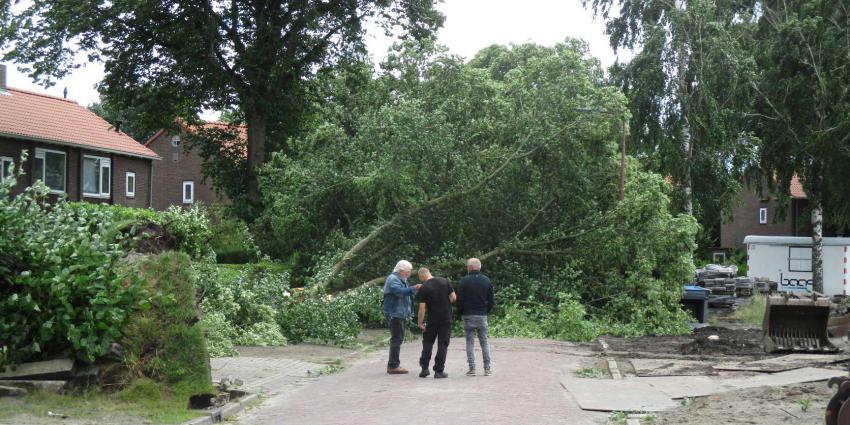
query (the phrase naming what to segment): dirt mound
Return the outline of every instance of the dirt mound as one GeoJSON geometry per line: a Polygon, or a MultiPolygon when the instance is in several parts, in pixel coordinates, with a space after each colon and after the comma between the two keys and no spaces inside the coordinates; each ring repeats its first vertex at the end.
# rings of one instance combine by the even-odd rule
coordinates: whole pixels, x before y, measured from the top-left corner
{"type": "Polygon", "coordinates": [[[167,232],[161,225],[150,222],[135,224],[135,234],[139,239],[134,248],[134,251],[145,254],[158,254],[169,250],[173,250],[177,249],[179,242],[175,236],[167,232]]]}
{"type": "Polygon", "coordinates": [[[755,355],[764,354],[763,339],[762,331],[758,329],[732,329],[720,327],[711,326],[695,330],[692,341],[681,345],[679,349],[682,354],[713,354],[736,355],[755,355]]]}

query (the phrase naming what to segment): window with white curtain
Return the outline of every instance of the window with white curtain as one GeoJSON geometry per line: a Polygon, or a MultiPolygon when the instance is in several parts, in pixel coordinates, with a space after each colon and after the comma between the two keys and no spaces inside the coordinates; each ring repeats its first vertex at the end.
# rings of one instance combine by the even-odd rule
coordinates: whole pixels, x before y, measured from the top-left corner
{"type": "Polygon", "coordinates": [[[125,178],[126,197],[131,198],[135,196],[136,176],[134,172],[127,172],[125,178]]]}
{"type": "Polygon", "coordinates": [[[54,193],[64,193],[66,189],[66,156],[65,152],[47,149],[37,148],[35,151],[35,157],[34,164],[35,168],[34,173],[35,178],[42,181],[54,193]]]}
{"type": "Polygon", "coordinates": [[[111,161],[109,158],[94,156],[84,155],[83,160],[83,195],[90,197],[107,197],[110,195],[111,183],[111,161]]]}
{"type": "Polygon", "coordinates": [[[0,157],[0,182],[12,177],[12,171],[14,167],[14,160],[10,157],[0,157]]]}

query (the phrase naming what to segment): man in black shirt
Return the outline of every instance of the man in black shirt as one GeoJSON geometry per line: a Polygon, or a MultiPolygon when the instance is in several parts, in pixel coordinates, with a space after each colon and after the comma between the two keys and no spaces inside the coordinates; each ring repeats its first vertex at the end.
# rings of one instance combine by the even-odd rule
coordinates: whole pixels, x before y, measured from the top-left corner
{"type": "Polygon", "coordinates": [[[423,333],[423,347],[420,359],[421,372],[419,376],[423,378],[428,376],[433,344],[437,339],[437,352],[434,364],[435,378],[447,378],[448,376],[444,371],[446,357],[451,333],[452,313],[451,303],[455,302],[456,296],[452,287],[446,278],[433,277],[427,268],[420,268],[418,274],[422,286],[417,294],[417,300],[419,301],[418,324],[423,333]],[[427,323],[425,320],[427,310],[427,323]]]}

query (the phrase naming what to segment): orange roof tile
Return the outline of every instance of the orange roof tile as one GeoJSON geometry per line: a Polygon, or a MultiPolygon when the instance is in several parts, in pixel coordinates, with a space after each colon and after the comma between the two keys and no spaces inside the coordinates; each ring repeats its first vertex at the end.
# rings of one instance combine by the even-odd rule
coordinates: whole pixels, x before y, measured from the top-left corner
{"type": "Polygon", "coordinates": [[[0,93],[0,135],[14,138],[81,147],[89,149],[138,157],[158,159],[157,154],[122,132],[116,132],[109,123],[76,102],[43,94],[10,88],[4,93],[0,93]]]}
{"type": "Polygon", "coordinates": [[[790,184],[790,196],[795,199],[807,199],[807,196],[803,188],[803,186],[799,179],[796,173],[792,178],[790,184]]]}
{"type": "MultiPolygon", "coordinates": [[[[216,121],[206,122],[196,126],[190,126],[179,118],[174,121],[187,131],[194,131],[199,128],[206,130],[217,130],[215,129],[225,130],[229,132],[236,130],[237,139],[231,142],[226,142],[223,146],[227,148],[231,147],[235,143],[239,143],[243,145],[242,150],[243,150],[242,155],[247,156],[247,125],[239,125],[216,121]]],[[[148,146],[155,140],[168,130],[167,128],[162,128],[144,142],[144,146],[148,146]]]]}

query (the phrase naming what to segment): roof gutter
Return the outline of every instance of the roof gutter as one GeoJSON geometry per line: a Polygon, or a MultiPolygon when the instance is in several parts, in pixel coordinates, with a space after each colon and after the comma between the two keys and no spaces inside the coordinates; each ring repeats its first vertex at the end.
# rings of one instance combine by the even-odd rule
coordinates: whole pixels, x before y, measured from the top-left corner
{"type": "Polygon", "coordinates": [[[155,154],[154,156],[149,156],[112,149],[107,149],[63,141],[23,135],[12,133],[0,132],[0,136],[16,139],[59,145],[93,150],[96,151],[110,153],[138,158],[154,160],[162,160],[162,158],[155,154]]]}

